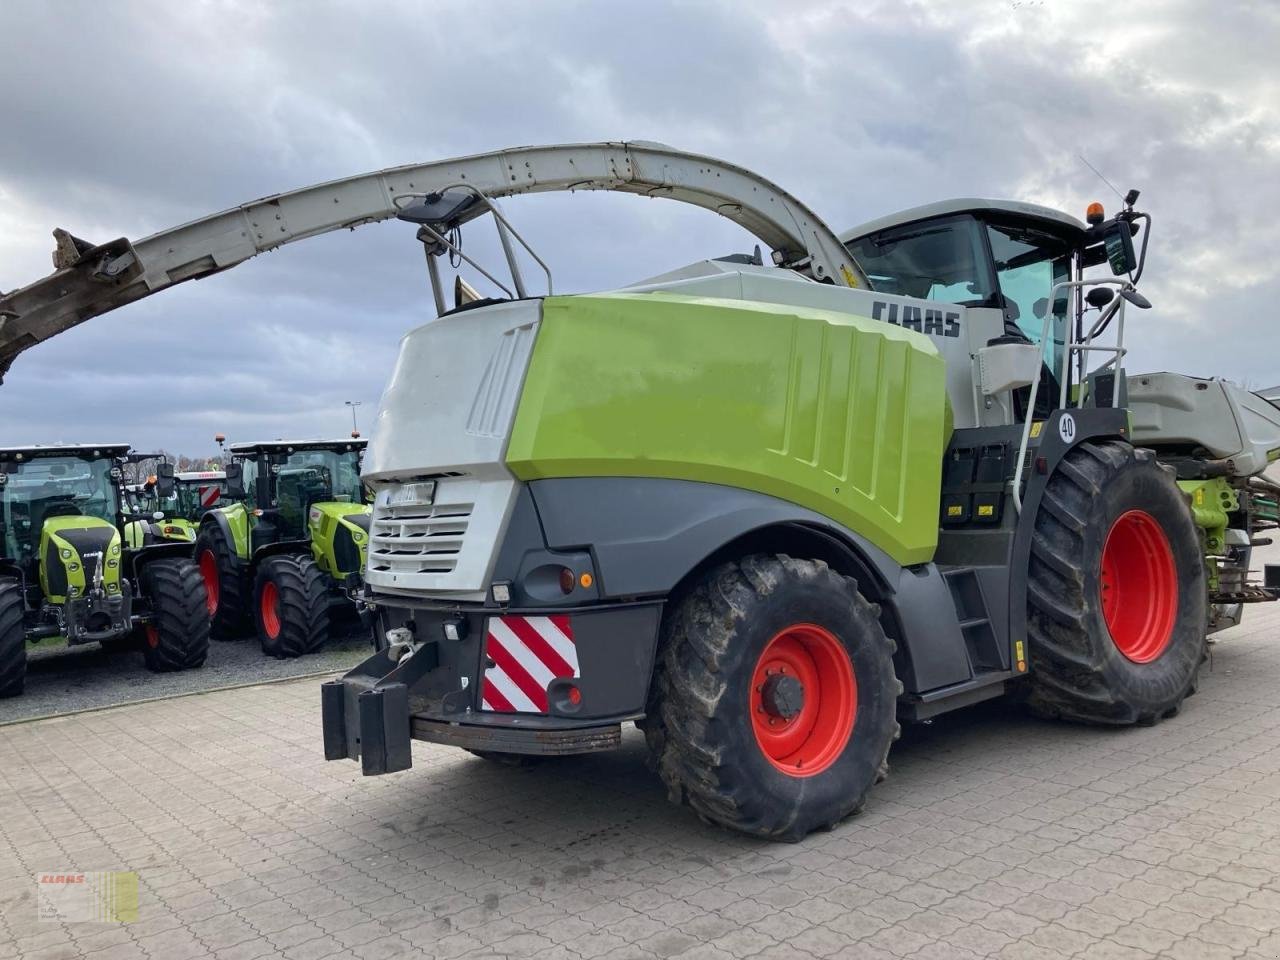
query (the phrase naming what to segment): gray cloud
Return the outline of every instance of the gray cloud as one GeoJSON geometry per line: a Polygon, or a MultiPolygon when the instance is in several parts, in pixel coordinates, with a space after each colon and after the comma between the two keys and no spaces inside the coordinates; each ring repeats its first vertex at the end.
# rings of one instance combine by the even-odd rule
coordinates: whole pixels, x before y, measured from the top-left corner
{"type": "MultiPolygon", "coordinates": [[[[1280,48],[1280,16],[1270,4],[1236,4],[1206,12],[1191,2],[1108,4],[966,3],[656,3],[641,7],[594,3],[58,5],[10,0],[0,13],[0,288],[15,287],[47,271],[52,226],[97,239],[141,234],[264,194],[369,169],[532,142],[653,138],[754,167],[804,199],[839,229],[902,207],[952,195],[1012,196],[1079,212],[1089,199],[1115,200],[1076,157],[1082,152],[1122,188],[1139,186],[1157,221],[1145,287],[1158,308],[1136,324],[1132,365],[1230,376],[1260,385],[1280,382],[1280,337],[1265,306],[1280,296],[1277,161],[1280,150],[1275,49],[1280,48]]],[[[350,424],[343,400],[360,399],[368,423],[401,335],[428,314],[422,253],[403,224],[385,224],[307,242],[110,314],[22,355],[0,391],[6,441],[122,437],[139,445],[207,452],[213,431],[237,437],[344,433],[350,424]]],[[[509,200],[506,211],[552,264],[562,289],[605,288],[753,243],[737,227],[701,211],[632,197],[557,195],[509,200]]]]}

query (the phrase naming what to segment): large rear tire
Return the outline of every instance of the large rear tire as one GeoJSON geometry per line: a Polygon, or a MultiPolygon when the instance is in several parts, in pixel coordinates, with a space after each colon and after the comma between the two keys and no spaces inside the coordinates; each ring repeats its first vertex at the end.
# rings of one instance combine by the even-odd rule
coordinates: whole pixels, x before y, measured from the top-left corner
{"type": "Polygon", "coordinates": [[[208,617],[211,622],[211,635],[220,640],[238,640],[246,633],[249,619],[245,595],[244,563],[235,554],[225,535],[217,527],[205,525],[196,537],[195,558],[204,583],[208,617]]]}
{"type": "Polygon", "coordinates": [[[21,695],[24,688],[27,660],[25,631],[23,622],[24,605],[21,587],[17,580],[0,580],[0,699],[21,695]]]}
{"type": "Polygon", "coordinates": [[[255,580],[254,600],[255,621],[263,652],[275,658],[293,658],[316,651],[329,636],[329,617],[326,575],[310,557],[298,555],[279,555],[265,559],[259,566],[255,580]]]}
{"type": "Polygon", "coordinates": [[[155,672],[169,672],[199,667],[206,661],[209,646],[210,628],[203,577],[196,563],[185,559],[160,559],[149,562],[139,575],[146,595],[150,600],[153,619],[143,627],[143,653],[146,667],[155,672]]]}
{"type": "Polygon", "coordinates": [[[1160,465],[1152,453],[1119,441],[1083,442],[1066,455],[1050,479],[1035,519],[1028,587],[1028,627],[1032,670],[1027,704],[1039,715],[1100,724],[1147,724],[1175,714],[1196,687],[1199,669],[1206,656],[1206,594],[1202,549],[1193,518],[1170,470],[1160,465]]]}
{"type": "Polygon", "coordinates": [[[754,556],[713,569],[666,618],[644,731],[652,756],[673,801],[686,803],[705,820],[753,835],[796,842],[814,829],[830,827],[861,808],[871,787],[886,775],[888,751],[897,734],[896,699],[901,689],[892,664],[893,646],[853,580],[838,575],[821,562],[780,556],[754,556]]]}

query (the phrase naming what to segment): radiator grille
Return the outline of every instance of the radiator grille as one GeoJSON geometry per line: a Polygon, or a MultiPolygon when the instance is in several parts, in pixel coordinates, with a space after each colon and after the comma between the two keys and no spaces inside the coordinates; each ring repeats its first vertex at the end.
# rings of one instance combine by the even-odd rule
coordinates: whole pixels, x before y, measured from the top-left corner
{"type": "Polygon", "coordinates": [[[408,503],[380,503],[375,506],[371,525],[368,561],[370,571],[395,574],[452,573],[457,566],[475,504],[468,502],[408,503]]]}

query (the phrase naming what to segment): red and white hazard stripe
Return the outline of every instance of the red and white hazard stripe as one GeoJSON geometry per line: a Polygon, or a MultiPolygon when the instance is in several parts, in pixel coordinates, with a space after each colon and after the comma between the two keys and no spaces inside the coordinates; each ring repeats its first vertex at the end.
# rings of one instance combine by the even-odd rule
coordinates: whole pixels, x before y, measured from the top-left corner
{"type": "Polygon", "coordinates": [[[563,677],[579,678],[579,666],[570,618],[561,614],[549,617],[513,616],[489,618],[485,652],[494,665],[485,670],[482,692],[482,709],[494,712],[529,712],[546,713],[548,709],[547,687],[555,679],[563,677]]]}
{"type": "Polygon", "coordinates": [[[220,498],[221,494],[221,490],[219,486],[215,485],[206,485],[198,488],[200,499],[201,507],[212,507],[216,505],[220,498]]]}

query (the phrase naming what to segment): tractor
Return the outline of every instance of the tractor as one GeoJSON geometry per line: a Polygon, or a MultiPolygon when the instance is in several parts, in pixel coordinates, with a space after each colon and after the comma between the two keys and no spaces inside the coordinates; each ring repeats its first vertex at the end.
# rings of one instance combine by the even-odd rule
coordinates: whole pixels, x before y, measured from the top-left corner
{"type": "Polygon", "coordinates": [[[734,165],[645,142],[527,147],[375,172],[264,198],[142,239],[93,244],[59,231],[54,274],[1,298],[0,365],[39,339],[181,281],[212,274],[295,240],[396,217],[423,247],[435,317],[402,337],[361,475],[374,496],[366,566],[356,594],[377,648],[362,664],[320,688],[326,759],[358,759],[366,776],[409,769],[414,738],[505,761],[616,749],[626,722],[640,726],[669,795],[707,820],[754,836],[793,841],[859,811],[886,768],[900,725],[1003,696],[1047,717],[1103,725],[1151,724],[1176,715],[1197,686],[1210,632],[1274,593],[1248,579],[1254,534],[1276,523],[1275,489],[1261,474],[1280,454],[1280,409],[1223,381],[1125,371],[1127,315],[1152,306],[1138,290],[1152,223],[1132,192],[1113,216],[1091,206],[1085,220],[1018,201],[954,200],[895,215],[837,236],[810,208],[766,179],[734,165]],[[495,201],[526,192],[594,189],[663,197],[711,209],[746,228],[771,249],[705,260],[613,292],[557,296],[551,271],[495,201]],[[479,264],[461,241],[486,216],[497,231],[504,266],[479,264]],[[494,289],[481,296],[460,273],[449,289],[442,263],[460,264],[494,289]]]}
{"type": "Polygon", "coordinates": [[[171,464],[166,469],[166,475],[173,479],[164,486],[170,493],[166,498],[158,494],[158,475],[146,472],[169,462],[164,453],[144,453],[131,451],[124,459],[124,473],[121,490],[123,500],[127,508],[137,518],[127,522],[124,532],[126,545],[135,548],[165,540],[192,543],[195,537],[195,527],[184,508],[182,484],[178,474],[173,474],[171,464]]]}
{"type": "MultiPolygon", "coordinates": [[[[63,636],[70,647],[95,642],[109,649],[140,645],[147,668],[159,672],[199,667],[206,661],[209,633],[204,586],[187,546],[170,543],[136,546],[123,538],[127,525],[139,519],[120,502],[121,468],[127,445],[18,446],[0,449],[0,496],[3,549],[0,553],[0,698],[21,694],[26,673],[27,643],[63,636]]],[[[163,491],[172,477],[162,471],[157,484],[163,491]]]]}
{"type": "Polygon", "coordinates": [[[265,654],[288,659],[317,650],[329,636],[331,612],[335,606],[351,608],[348,592],[359,584],[368,542],[370,508],[365,502],[359,474],[361,454],[367,441],[355,438],[342,440],[280,441],[232,444],[228,449],[233,459],[225,471],[225,497],[231,503],[202,513],[194,551],[206,586],[213,636],[227,640],[242,635],[251,620],[265,654]]]}

